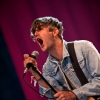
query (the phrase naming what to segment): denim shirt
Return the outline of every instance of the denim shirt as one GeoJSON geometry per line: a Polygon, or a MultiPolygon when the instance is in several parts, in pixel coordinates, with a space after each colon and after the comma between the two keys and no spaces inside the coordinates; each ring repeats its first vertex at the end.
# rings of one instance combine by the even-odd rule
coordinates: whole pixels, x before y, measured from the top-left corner
{"type": "MultiPolygon", "coordinates": [[[[76,88],[73,91],[79,100],[87,100],[85,99],[89,96],[100,95],[100,56],[97,50],[92,43],[86,40],[84,40],[74,41],[74,45],[75,51],[77,58],[79,64],[81,68],[89,82],[89,83],[86,84],[82,86],[78,78],[77,77],[72,65],[70,58],[70,56],[67,49],[67,43],[64,39],[63,42],[63,59],[61,63],[54,58],[49,54],[47,59],[44,65],[43,66],[43,75],[46,80],[56,89],[59,91],[61,90],[65,90],[67,91],[71,90],[71,89],[63,74],[64,73],[76,88]]],[[[54,93],[50,88],[45,88],[41,86],[39,86],[40,90],[40,93],[45,95],[46,96],[50,98],[55,98],[53,97],[54,93]]],[[[54,99],[49,99],[52,100],[56,100],[54,99]]]]}

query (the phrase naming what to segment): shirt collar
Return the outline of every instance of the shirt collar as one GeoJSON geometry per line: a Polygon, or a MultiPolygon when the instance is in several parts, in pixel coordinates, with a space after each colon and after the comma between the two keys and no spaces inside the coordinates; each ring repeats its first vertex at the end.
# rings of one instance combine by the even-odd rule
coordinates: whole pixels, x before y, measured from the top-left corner
{"type": "MultiPolygon", "coordinates": [[[[64,58],[69,56],[67,45],[67,41],[63,40],[63,60],[64,58]]],[[[53,62],[57,62],[57,61],[53,56],[49,54],[48,59],[52,61],[53,62]]]]}
{"type": "Polygon", "coordinates": [[[67,44],[68,44],[67,41],[63,40],[63,60],[64,58],[69,56],[67,44]]]}

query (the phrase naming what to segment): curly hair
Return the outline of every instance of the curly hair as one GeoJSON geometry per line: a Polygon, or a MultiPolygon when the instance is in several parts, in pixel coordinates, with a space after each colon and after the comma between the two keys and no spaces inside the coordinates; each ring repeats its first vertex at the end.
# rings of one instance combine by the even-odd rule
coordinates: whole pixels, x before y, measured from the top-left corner
{"type": "Polygon", "coordinates": [[[37,31],[41,30],[45,27],[49,27],[49,31],[51,32],[55,29],[53,28],[57,28],[59,31],[58,35],[61,40],[63,38],[62,33],[63,35],[63,29],[64,31],[63,27],[62,22],[60,22],[57,18],[51,17],[39,17],[41,18],[36,18],[38,19],[34,20],[31,26],[31,30],[29,31],[31,31],[31,35],[35,36],[34,35],[36,30],[37,31]]]}

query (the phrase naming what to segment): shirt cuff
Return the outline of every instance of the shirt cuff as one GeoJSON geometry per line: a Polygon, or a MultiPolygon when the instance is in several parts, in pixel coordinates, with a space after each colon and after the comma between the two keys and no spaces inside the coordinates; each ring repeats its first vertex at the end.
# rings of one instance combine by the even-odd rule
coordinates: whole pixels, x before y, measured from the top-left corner
{"type": "Polygon", "coordinates": [[[73,90],[73,92],[77,97],[79,100],[86,100],[83,98],[87,98],[86,97],[81,89],[77,89],[73,90]]]}
{"type": "Polygon", "coordinates": [[[46,88],[39,85],[40,90],[39,88],[41,94],[43,95],[47,94],[45,93],[47,92],[51,89],[50,88],[46,88]]]}

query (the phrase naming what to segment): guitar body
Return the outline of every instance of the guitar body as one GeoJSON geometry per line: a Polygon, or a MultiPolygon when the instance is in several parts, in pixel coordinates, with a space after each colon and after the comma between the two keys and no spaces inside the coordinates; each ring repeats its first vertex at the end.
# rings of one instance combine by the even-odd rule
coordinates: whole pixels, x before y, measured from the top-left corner
{"type": "Polygon", "coordinates": [[[92,97],[89,97],[85,100],[96,100],[92,97]]]}
{"type": "Polygon", "coordinates": [[[100,100],[100,96],[95,96],[93,97],[89,97],[85,100],[100,100]]]}

